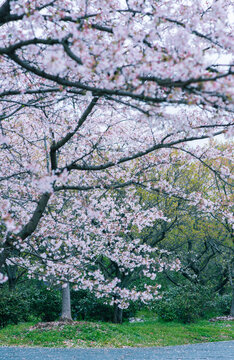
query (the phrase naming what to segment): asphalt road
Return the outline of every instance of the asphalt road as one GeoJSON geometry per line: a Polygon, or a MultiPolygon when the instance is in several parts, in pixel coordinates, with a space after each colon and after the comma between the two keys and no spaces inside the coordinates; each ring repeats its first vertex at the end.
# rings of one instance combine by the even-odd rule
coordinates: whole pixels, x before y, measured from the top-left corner
{"type": "Polygon", "coordinates": [[[223,341],[225,342],[208,343],[188,345],[164,347],[165,348],[135,348],[113,349],[83,349],[39,348],[5,347],[0,347],[0,360],[201,360],[206,359],[211,360],[234,360],[234,341],[223,341]]]}

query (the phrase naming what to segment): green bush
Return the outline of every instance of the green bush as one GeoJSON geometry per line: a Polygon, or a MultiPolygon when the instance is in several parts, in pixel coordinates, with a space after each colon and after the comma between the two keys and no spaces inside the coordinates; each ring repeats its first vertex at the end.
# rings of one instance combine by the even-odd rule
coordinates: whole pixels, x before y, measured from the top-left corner
{"type": "MultiPolygon", "coordinates": [[[[19,285],[15,291],[9,291],[7,286],[0,290],[0,326],[2,327],[11,324],[16,324],[19,322],[28,321],[33,318],[39,321],[54,321],[59,319],[61,313],[62,303],[61,290],[52,288],[47,289],[47,287],[43,282],[31,280],[26,282],[26,285],[19,285]]],[[[112,321],[114,311],[113,306],[104,304],[104,299],[98,299],[91,292],[82,290],[78,291],[71,290],[71,300],[72,316],[74,320],[91,320],[112,321]]],[[[126,319],[135,315],[138,308],[137,305],[132,304],[128,309],[123,311],[123,318],[126,319]]]]}
{"type": "Polygon", "coordinates": [[[30,304],[30,314],[38,318],[43,321],[54,321],[58,319],[61,313],[62,302],[61,297],[61,292],[58,290],[52,288],[48,289],[43,283],[40,283],[38,287],[34,287],[28,292],[28,296],[30,304]]]}
{"type": "Polygon", "coordinates": [[[19,286],[16,290],[10,291],[5,287],[0,290],[0,326],[5,326],[8,324],[17,324],[18,322],[27,321],[31,318],[35,318],[41,321],[50,321],[57,320],[61,313],[61,296],[60,291],[53,289],[47,289],[43,283],[39,282],[30,282],[30,281],[26,283],[28,286],[23,285],[19,286]]]}
{"type": "Polygon", "coordinates": [[[201,287],[191,286],[185,286],[178,288],[171,288],[169,291],[165,292],[163,298],[155,303],[153,307],[157,314],[159,318],[168,321],[174,321],[172,320],[180,321],[184,323],[188,323],[193,322],[197,319],[204,317],[210,306],[209,299],[210,301],[210,294],[209,290],[201,287]]]}
{"type": "MultiPolygon", "coordinates": [[[[75,320],[91,320],[112,321],[113,317],[113,307],[105,304],[103,299],[97,299],[94,294],[86,290],[81,290],[77,291],[71,290],[71,302],[72,318],[75,320]]],[[[61,312],[62,305],[61,294],[60,290],[52,289],[54,288],[47,289],[44,284],[40,283],[39,287],[35,288],[33,293],[30,297],[30,313],[35,316],[39,318],[43,321],[53,321],[59,319],[61,312]]],[[[130,306],[130,308],[124,311],[123,318],[128,318],[134,315],[136,311],[135,306],[130,306]]]]}
{"type": "Polygon", "coordinates": [[[216,296],[213,303],[214,308],[217,315],[229,315],[230,313],[231,306],[232,300],[232,294],[225,294],[223,295],[216,295],[216,296]]]}
{"type": "Polygon", "coordinates": [[[30,305],[27,296],[23,293],[19,291],[11,292],[5,289],[1,289],[0,292],[0,327],[3,327],[9,324],[16,324],[23,321],[27,321],[29,318],[30,313],[29,311],[30,305]]]}
{"type": "MultiPolygon", "coordinates": [[[[94,294],[86,290],[81,290],[75,291],[71,290],[71,300],[72,316],[74,320],[92,320],[113,321],[114,307],[109,305],[105,304],[103,299],[97,299],[94,294]]],[[[134,316],[137,310],[137,306],[132,303],[129,308],[123,311],[123,319],[127,319],[130,317],[134,316]]]]}

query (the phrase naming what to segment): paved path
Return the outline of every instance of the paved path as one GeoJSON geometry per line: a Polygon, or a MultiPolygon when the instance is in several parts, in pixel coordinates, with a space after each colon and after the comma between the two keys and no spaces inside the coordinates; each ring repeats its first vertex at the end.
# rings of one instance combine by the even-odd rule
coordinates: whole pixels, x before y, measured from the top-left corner
{"type": "Polygon", "coordinates": [[[0,347],[0,360],[202,360],[206,359],[211,360],[234,360],[234,341],[223,341],[225,342],[207,343],[190,345],[174,346],[159,348],[135,348],[113,349],[75,349],[47,348],[31,348],[9,347],[0,347]]]}

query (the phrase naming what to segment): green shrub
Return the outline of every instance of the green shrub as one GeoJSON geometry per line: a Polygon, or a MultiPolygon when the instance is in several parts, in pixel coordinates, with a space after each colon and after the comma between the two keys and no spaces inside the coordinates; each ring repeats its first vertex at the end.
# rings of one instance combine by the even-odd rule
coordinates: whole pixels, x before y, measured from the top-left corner
{"type": "MultiPolygon", "coordinates": [[[[26,285],[19,285],[15,291],[9,291],[7,286],[0,290],[0,326],[2,327],[11,324],[16,324],[19,322],[28,321],[33,318],[39,321],[54,321],[59,319],[61,313],[62,301],[61,290],[53,288],[47,289],[47,286],[43,282],[31,280],[26,282],[26,285]]],[[[74,320],[90,320],[113,321],[114,306],[106,305],[103,299],[98,299],[91,292],[82,290],[78,291],[71,290],[71,300],[72,316],[74,320]]],[[[135,315],[135,314],[138,309],[137,305],[133,304],[128,309],[123,311],[123,318],[126,319],[135,315]]]]}
{"type": "Polygon", "coordinates": [[[223,295],[216,295],[216,296],[213,303],[214,308],[217,315],[229,315],[230,313],[231,306],[232,300],[232,294],[225,294],[223,295]]]}
{"type": "Polygon", "coordinates": [[[27,321],[31,318],[37,319],[40,321],[50,321],[57,320],[61,313],[61,295],[60,291],[53,289],[47,289],[45,284],[38,282],[32,282],[28,281],[27,286],[23,285],[19,286],[16,290],[10,291],[5,287],[0,290],[0,326],[5,326],[8,324],[17,324],[18,322],[27,321]]]}
{"type": "Polygon", "coordinates": [[[37,287],[33,287],[28,293],[29,300],[30,304],[30,314],[38,318],[43,321],[54,321],[58,319],[61,313],[62,302],[61,297],[61,292],[53,288],[47,289],[45,284],[41,283],[37,287]]]}
{"type": "Polygon", "coordinates": [[[29,318],[29,311],[30,305],[27,296],[23,293],[19,291],[11,292],[5,289],[1,289],[0,292],[0,327],[3,327],[9,324],[16,324],[23,321],[27,321],[29,318]]]}
{"type": "Polygon", "coordinates": [[[153,307],[157,314],[159,318],[168,321],[174,321],[172,320],[180,321],[184,323],[188,323],[193,322],[198,319],[204,316],[209,308],[210,293],[207,289],[190,285],[178,288],[172,288],[168,291],[164,293],[163,299],[157,301],[153,307]]]}
{"type": "MultiPolygon", "coordinates": [[[[112,306],[105,304],[103,299],[97,299],[94,294],[86,290],[81,290],[75,291],[71,290],[71,300],[72,316],[74,320],[92,320],[111,321],[113,320],[114,308],[112,306]]],[[[123,319],[127,319],[130,317],[134,316],[137,310],[137,306],[132,303],[129,308],[123,311],[123,319]]]]}

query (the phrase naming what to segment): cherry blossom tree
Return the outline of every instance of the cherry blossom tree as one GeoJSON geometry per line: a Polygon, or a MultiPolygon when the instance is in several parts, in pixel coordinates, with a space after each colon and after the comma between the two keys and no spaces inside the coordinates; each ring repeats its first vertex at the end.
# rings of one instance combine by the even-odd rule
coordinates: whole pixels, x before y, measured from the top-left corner
{"type": "Polygon", "coordinates": [[[72,212],[70,205],[58,214],[56,206],[51,214],[50,225],[42,224],[43,233],[38,233],[23,244],[20,240],[16,246],[20,250],[19,254],[23,253],[28,256],[11,257],[10,263],[16,264],[28,270],[29,276],[36,276],[40,279],[50,281],[54,283],[64,283],[64,293],[69,294],[67,283],[71,283],[75,289],[87,289],[114,306],[114,322],[122,322],[122,310],[128,307],[130,301],[140,301],[146,304],[159,296],[158,288],[161,286],[156,282],[146,285],[143,291],[133,287],[132,282],[142,278],[156,280],[156,274],[164,269],[178,271],[180,262],[176,259],[168,259],[167,251],[157,249],[153,244],[148,244],[141,236],[142,230],[154,224],[157,220],[168,221],[156,207],[144,208],[136,194],[134,189],[130,190],[131,196],[125,194],[124,203],[119,194],[101,194],[97,191],[85,198],[75,197],[72,201],[72,212]],[[50,235],[55,226],[58,234],[56,237],[50,235]]]}
{"type": "MultiPolygon", "coordinates": [[[[232,53],[231,1],[226,0],[201,2],[197,1],[127,1],[109,0],[103,5],[103,1],[65,0],[8,0],[1,3],[0,10],[1,39],[0,44],[0,142],[1,240],[0,269],[10,257],[22,255],[30,246],[33,253],[39,248],[38,257],[48,265],[47,257],[60,246],[61,237],[65,246],[63,262],[66,257],[66,250],[75,244],[82,249],[82,243],[77,244],[71,225],[72,220],[86,217],[88,205],[82,206],[83,193],[94,191],[94,199],[106,191],[140,184],[151,187],[147,170],[169,166],[171,151],[177,148],[179,158],[185,150],[192,158],[196,157],[204,163],[202,150],[187,147],[192,140],[206,139],[220,134],[230,136],[232,129],[231,115],[233,111],[231,99],[232,93],[232,53]],[[77,213],[72,215],[72,207],[77,213]],[[83,214],[78,215],[82,208],[83,214]],[[48,247],[47,252],[42,249],[48,247]]],[[[178,195],[178,191],[161,177],[158,181],[157,188],[170,194],[178,195]]],[[[191,194],[189,201],[199,204],[198,194],[191,194]]],[[[80,232],[92,234],[88,229],[77,226],[80,232]]],[[[91,211],[95,211],[95,203],[91,201],[91,211]]],[[[210,148],[210,157],[214,156],[214,150],[210,148]]],[[[219,175],[225,176],[225,169],[219,175]]],[[[211,209],[207,203],[203,207],[211,209]]],[[[5,281],[2,274],[0,281],[5,281]]]]}

